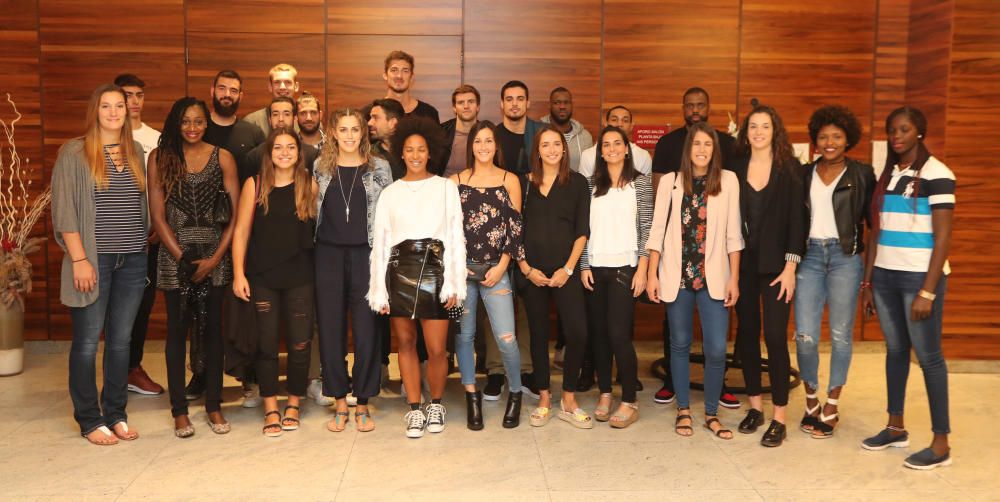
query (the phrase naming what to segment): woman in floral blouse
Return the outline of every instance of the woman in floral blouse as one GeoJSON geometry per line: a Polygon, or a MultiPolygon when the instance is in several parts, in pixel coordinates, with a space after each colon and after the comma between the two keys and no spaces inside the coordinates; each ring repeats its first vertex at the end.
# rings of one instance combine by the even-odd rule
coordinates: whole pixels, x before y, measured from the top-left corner
{"type": "Polygon", "coordinates": [[[464,226],[469,276],[463,314],[456,343],[461,379],[466,391],[468,427],[473,430],[483,429],[482,394],[475,388],[475,366],[473,342],[476,330],[476,310],[480,297],[485,306],[496,342],[500,350],[510,389],[507,406],[502,423],[506,429],[519,426],[522,393],[520,377],[520,355],[515,334],[515,317],[511,280],[507,270],[511,260],[522,260],[525,254],[522,246],[521,191],[518,178],[503,169],[503,156],[497,139],[496,126],[488,121],[482,121],[471,129],[467,146],[467,165],[472,166],[450,178],[458,185],[464,216],[464,226]]]}

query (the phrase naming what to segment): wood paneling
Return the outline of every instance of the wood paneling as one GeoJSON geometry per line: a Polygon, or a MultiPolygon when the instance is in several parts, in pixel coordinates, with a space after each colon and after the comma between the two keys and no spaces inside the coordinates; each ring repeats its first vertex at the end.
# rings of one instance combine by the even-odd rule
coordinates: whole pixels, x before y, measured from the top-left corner
{"type": "Polygon", "coordinates": [[[462,35],[463,4],[462,0],[370,0],[365,2],[328,2],[327,17],[327,29],[329,34],[390,35],[462,35]]]}
{"type": "MultiPolygon", "coordinates": [[[[147,82],[145,112],[151,125],[160,125],[173,100],[184,95],[184,14],[182,0],[157,0],[138,2],[117,0],[101,2],[100,9],[89,3],[72,0],[47,0],[40,3],[41,69],[44,135],[44,160],[48,170],[54,162],[59,148],[68,139],[81,135],[84,130],[85,107],[91,93],[98,85],[112,81],[117,74],[125,72],[135,73],[147,82]],[[107,12],[116,12],[115,18],[108,18],[107,12]]],[[[68,339],[71,333],[68,311],[60,304],[58,282],[62,253],[52,242],[48,247],[48,276],[51,280],[48,295],[50,325],[49,330],[51,338],[68,339]]]]}
{"type": "MultiPolygon", "coordinates": [[[[906,95],[906,81],[910,4],[910,0],[879,0],[876,42],[874,86],[871,128],[872,140],[886,140],[884,121],[890,112],[901,105],[906,95]]],[[[862,145],[858,147],[869,149],[868,145],[862,145]]]]}
{"type": "Polygon", "coordinates": [[[599,130],[600,118],[601,0],[561,0],[542,2],[515,0],[500,2],[489,0],[465,0],[465,81],[477,87],[482,95],[481,117],[497,121],[501,116],[499,105],[499,88],[509,80],[521,80],[529,86],[531,103],[529,115],[537,119],[549,113],[548,99],[550,91],[557,86],[567,87],[574,96],[574,117],[593,133],[599,130]]]}
{"type": "Polygon", "coordinates": [[[691,3],[679,0],[605,0],[604,5],[603,44],[603,96],[602,111],[621,103],[632,109],[634,122],[638,124],[670,124],[674,128],[683,126],[682,95],[686,89],[696,86],[706,89],[712,98],[709,122],[724,130],[728,122],[727,111],[735,115],[739,56],[740,1],[734,0],[705,3],[694,9],[687,8],[691,3]],[[711,27],[710,33],[706,33],[706,27],[711,27]]]}
{"type": "Polygon", "coordinates": [[[451,93],[461,82],[461,60],[462,38],[458,36],[384,36],[362,35],[329,35],[327,39],[327,62],[326,66],[330,109],[347,106],[360,107],[386,95],[386,85],[383,79],[385,56],[394,49],[404,50],[415,58],[412,92],[415,97],[436,107],[443,121],[453,116],[450,99],[451,93]]]}
{"type": "MultiPolygon", "coordinates": [[[[984,132],[995,129],[997,104],[1000,100],[1000,36],[1000,3],[989,0],[956,0],[954,5],[946,113],[947,125],[943,157],[958,179],[957,201],[950,256],[953,272],[949,278],[948,297],[945,308],[944,349],[949,357],[981,357],[985,353],[1000,353],[1000,311],[996,307],[1000,296],[997,292],[997,280],[1000,270],[996,257],[1000,255],[1000,248],[995,237],[1000,233],[997,216],[1000,212],[1000,183],[993,166],[1000,153],[1000,146],[994,141],[984,139],[984,132]]],[[[933,122],[931,135],[939,135],[933,122]]]]}
{"type": "MultiPolygon", "coordinates": [[[[324,33],[325,0],[237,0],[222,2],[210,0],[187,0],[187,30],[195,32],[226,33],[271,33],[320,34],[324,33]]],[[[242,50],[253,51],[252,47],[246,47],[242,50]]]]}
{"type": "Polygon", "coordinates": [[[926,116],[931,127],[924,142],[932,152],[943,150],[945,139],[948,76],[950,69],[950,51],[952,31],[952,15],[954,4],[952,0],[944,0],[935,2],[915,2],[911,5],[908,42],[906,104],[921,109],[926,116]]]}
{"type": "MultiPolygon", "coordinates": [[[[808,142],[807,122],[814,109],[827,104],[839,104],[849,107],[864,125],[870,124],[874,57],[875,23],[875,0],[852,0],[835,3],[805,3],[792,0],[743,0],[742,7],[739,106],[741,115],[747,112],[751,98],[757,97],[761,103],[775,107],[783,119],[793,142],[808,142]]],[[[861,140],[867,142],[869,138],[867,129],[861,140]]],[[[866,160],[871,154],[866,152],[863,156],[866,160]]]]}
{"type": "Polygon", "coordinates": [[[187,39],[189,59],[187,67],[188,92],[192,95],[208,101],[213,79],[219,71],[227,69],[235,70],[242,76],[244,93],[238,114],[242,116],[265,106],[271,101],[271,95],[267,88],[270,68],[279,63],[289,63],[297,69],[300,90],[306,90],[317,96],[322,102],[325,98],[325,88],[323,36],[314,34],[265,34],[197,33],[189,32],[187,39]]]}

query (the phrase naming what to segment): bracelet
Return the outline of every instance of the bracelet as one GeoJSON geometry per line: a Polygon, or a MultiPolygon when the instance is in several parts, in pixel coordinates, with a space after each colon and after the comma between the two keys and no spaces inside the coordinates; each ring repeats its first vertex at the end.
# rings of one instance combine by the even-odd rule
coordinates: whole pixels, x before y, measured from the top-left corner
{"type": "Polygon", "coordinates": [[[84,257],[76,260],[72,260],[72,263],[75,263],[85,261],[87,260],[86,256],[84,257]]]}
{"type": "Polygon", "coordinates": [[[926,299],[932,302],[936,299],[936,294],[927,291],[923,289],[920,289],[917,294],[922,298],[926,299]]]}
{"type": "Polygon", "coordinates": [[[866,281],[862,281],[860,285],[860,290],[870,289],[873,287],[872,286],[871,282],[866,281]]]}
{"type": "Polygon", "coordinates": [[[524,274],[526,278],[529,277],[532,272],[534,272],[535,269],[531,267],[529,267],[529,271],[528,272],[524,274]]]}

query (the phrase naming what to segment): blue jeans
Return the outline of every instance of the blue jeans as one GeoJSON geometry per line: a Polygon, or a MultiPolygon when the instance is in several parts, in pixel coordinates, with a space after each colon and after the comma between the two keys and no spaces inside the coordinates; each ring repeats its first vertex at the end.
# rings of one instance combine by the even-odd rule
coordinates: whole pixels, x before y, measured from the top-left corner
{"type": "Polygon", "coordinates": [[[809,239],[807,251],[801,263],[797,268],[794,301],[796,349],[801,378],[812,389],[818,389],[819,345],[824,305],[829,305],[830,336],[832,345],[828,391],[845,385],[852,356],[852,335],[855,318],[859,288],[863,275],[863,263],[860,255],[844,255],[838,239],[809,239]]]}
{"type": "Polygon", "coordinates": [[[914,349],[923,374],[931,412],[932,432],[939,434],[950,434],[947,369],[941,346],[943,309],[947,278],[943,275],[938,282],[930,316],[920,321],[911,320],[911,306],[923,284],[927,273],[889,270],[875,267],[872,278],[873,294],[881,329],[887,345],[886,364],[886,374],[889,415],[903,416],[906,386],[910,367],[910,349],[914,349]]]}
{"type": "Polygon", "coordinates": [[[495,340],[500,351],[508,382],[509,389],[516,391],[521,389],[520,370],[521,366],[519,349],[515,333],[515,316],[513,298],[513,289],[509,274],[505,273],[493,287],[487,287],[476,281],[467,281],[467,292],[464,304],[465,311],[459,322],[459,331],[455,344],[462,385],[475,385],[475,368],[474,341],[476,330],[477,300],[481,297],[485,306],[495,340]]]}
{"type": "Polygon", "coordinates": [[[70,308],[73,337],[69,360],[69,392],[74,408],[74,416],[80,427],[83,436],[102,426],[112,427],[119,422],[126,421],[127,381],[129,367],[131,333],[135,317],[142,299],[146,281],[147,253],[139,253],[117,254],[107,253],[98,255],[97,272],[97,286],[99,293],[97,300],[86,307],[70,308]],[[96,383],[96,356],[102,330],[105,335],[103,370],[103,388],[99,399],[96,383]]]}
{"type": "Polygon", "coordinates": [[[696,304],[701,322],[705,362],[704,390],[706,415],[713,416],[717,415],[719,398],[723,383],[725,369],[729,313],[723,301],[711,298],[707,287],[697,291],[680,289],[674,302],[666,304],[670,327],[671,373],[677,398],[678,408],[689,408],[690,382],[690,367],[689,358],[693,335],[693,318],[696,304]]]}

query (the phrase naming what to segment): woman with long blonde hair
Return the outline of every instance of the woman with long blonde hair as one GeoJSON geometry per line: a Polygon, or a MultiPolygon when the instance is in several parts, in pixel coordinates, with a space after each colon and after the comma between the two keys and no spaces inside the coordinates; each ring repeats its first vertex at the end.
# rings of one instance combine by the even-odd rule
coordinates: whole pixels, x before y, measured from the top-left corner
{"type": "Polygon", "coordinates": [[[120,440],[135,440],[139,433],[127,425],[127,379],[131,330],[145,287],[148,225],[145,168],[141,145],[133,141],[124,90],[111,84],[104,84],[94,91],[88,104],[85,136],[69,140],[61,149],[53,169],[52,186],[52,221],[56,241],[63,250],[60,301],[70,308],[73,336],[69,362],[69,390],[76,420],[83,436],[95,445],[114,445],[120,440]],[[104,387],[99,397],[95,382],[97,349],[102,331],[105,335],[103,374],[104,387]]]}
{"type": "Polygon", "coordinates": [[[256,372],[265,409],[264,436],[273,437],[298,429],[301,397],[306,394],[314,312],[313,240],[317,186],[305,166],[299,136],[290,128],[281,127],[272,131],[266,142],[268,154],[264,158],[258,176],[246,179],[240,196],[232,253],[234,274],[233,289],[235,295],[245,301],[252,301],[256,312],[258,345],[256,372]],[[279,327],[283,321],[288,351],[288,401],[283,419],[277,405],[278,377],[279,327]]]}
{"type": "Polygon", "coordinates": [[[313,176],[319,188],[316,203],[317,225],[315,237],[315,276],[320,349],[323,378],[323,394],[337,399],[335,413],[327,428],[334,432],[343,431],[347,425],[348,411],[347,394],[352,392],[357,401],[355,420],[358,431],[365,432],[373,430],[375,426],[368,408],[368,400],[379,394],[381,370],[381,344],[375,325],[375,314],[369,307],[365,297],[370,281],[369,262],[373,244],[372,228],[376,203],[382,191],[392,180],[388,161],[372,156],[366,123],[358,110],[344,108],[333,112],[326,135],[327,140],[313,176]],[[348,378],[345,361],[347,344],[347,321],[349,311],[355,352],[352,377],[348,378]]]}

